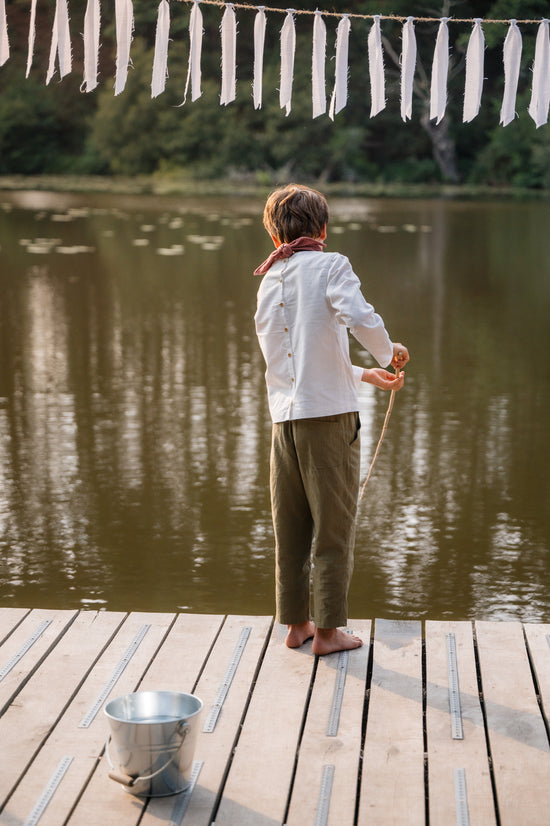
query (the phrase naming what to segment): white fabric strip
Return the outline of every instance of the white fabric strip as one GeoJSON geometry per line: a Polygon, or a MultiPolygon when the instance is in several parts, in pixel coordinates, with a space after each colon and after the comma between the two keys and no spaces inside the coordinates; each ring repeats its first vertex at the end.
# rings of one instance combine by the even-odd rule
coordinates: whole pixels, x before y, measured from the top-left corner
{"type": "Polygon", "coordinates": [[[168,74],[167,68],[169,37],[170,19],[170,12],[168,0],[161,0],[158,9],[153,68],[151,87],[151,97],[155,98],[164,92],[166,81],[168,74]]]}
{"type": "Polygon", "coordinates": [[[6,10],[5,5],[5,0],[0,0],[0,66],[4,64],[9,57],[9,45],[6,10]]]}
{"type": "Polygon", "coordinates": [[[281,52],[280,101],[280,107],[286,109],[286,115],[288,116],[291,110],[291,103],[295,52],[296,40],[294,14],[295,9],[287,9],[287,13],[283,25],[281,32],[281,42],[280,46],[281,52]]]}
{"type": "Polygon", "coordinates": [[[190,46],[187,78],[183,102],[186,102],[189,85],[191,86],[191,100],[194,101],[200,97],[202,93],[201,88],[201,59],[203,28],[203,22],[202,13],[199,7],[199,0],[194,0],[191,10],[189,28],[190,46]]]}
{"type": "Polygon", "coordinates": [[[55,61],[57,56],[59,65],[60,79],[71,72],[71,50],[69,24],[68,9],[66,0],[56,0],[56,6],[52,34],[52,40],[50,50],[49,63],[46,80],[46,84],[49,84],[53,76],[55,69],[55,61]]]}
{"type": "Polygon", "coordinates": [[[325,72],[326,56],[326,26],[321,13],[318,9],[314,14],[313,33],[312,68],[312,117],[315,118],[326,112],[326,76],[325,72]]]}
{"type": "Polygon", "coordinates": [[[416,39],[414,25],[414,17],[409,16],[403,25],[402,34],[401,77],[401,116],[403,121],[412,118],[412,107],[413,87],[417,53],[416,39]]]}
{"type": "Polygon", "coordinates": [[[232,3],[227,3],[220,28],[221,36],[222,66],[222,74],[220,104],[225,106],[235,100],[236,94],[236,45],[237,27],[234,7],[232,3]]]}
{"type": "Polygon", "coordinates": [[[543,18],[538,28],[535,49],[535,55],[533,67],[532,90],[529,113],[538,128],[547,123],[550,98],[550,46],[548,20],[543,18]]]}
{"type": "Polygon", "coordinates": [[[522,36],[515,19],[511,19],[503,50],[504,75],[505,81],[504,91],[500,115],[500,125],[505,126],[514,120],[516,114],[515,108],[522,50],[522,36]]]}
{"type": "Polygon", "coordinates": [[[31,9],[28,40],[28,49],[26,71],[26,76],[28,79],[32,65],[34,52],[35,34],[36,8],[37,0],[32,0],[31,5],[31,9]]]}
{"type": "Polygon", "coordinates": [[[349,40],[351,25],[349,15],[345,14],[339,22],[337,29],[336,51],[335,64],[335,82],[329,110],[329,117],[334,120],[335,115],[344,108],[347,102],[348,90],[348,68],[349,40]]]}
{"type": "Polygon", "coordinates": [[[262,105],[263,62],[266,27],[265,6],[258,6],[254,22],[254,63],[253,86],[253,100],[255,109],[260,109],[262,105]]]}
{"type": "Polygon", "coordinates": [[[116,60],[115,95],[120,94],[125,88],[130,60],[130,49],[133,31],[133,7],[132,0],[115,0],[117,49],[116,60]]]}
{"type": "Polygon", "coordinates": [[[84,21],[84,70],[83,83],[81,88],[86,92],[90,92],[96,88],[98,84],[97,80],[98,70],[98,59],[100,40],[100,0],[88,0],[84,21]]]}
{"type": "Polygon", "coordinates": [[[449,63],[449,40],[447,23],[449,18],[445,17],[440,20],[433,60],[430,95],[430,119],[436,119],[437,124],[441,121],[445,113],[447,98],[447,79],[449,63]]]}
{"type": "Polygon", "coordinates": [[[368,36],[368,55],[371,93],[371,104],[370,117],[373,117],[385,108],[384,70],[380,23],[380,15],[374,15],[374,21],[368,36]]]}
{"type": "Polygon", "coordinates": [[[474,18],[474,26],[469,39],[466,56],[466,67],[465,88],[463,112],[463,122],[470,122],[478,115],[481,103],[484,74],[484,50],[485,44],[481,18],[474,18]]]}

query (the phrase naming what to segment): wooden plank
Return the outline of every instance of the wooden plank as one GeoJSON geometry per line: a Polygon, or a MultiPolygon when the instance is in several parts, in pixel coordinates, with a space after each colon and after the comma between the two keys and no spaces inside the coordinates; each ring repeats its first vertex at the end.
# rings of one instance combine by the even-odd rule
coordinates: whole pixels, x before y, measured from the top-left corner
{"type": "Polygon", "coordinates": [[[455,784],[455,770],[464,769],[467,797],[467,809],[470,826],[489,826],[496,823],[482,709],[479,697],[473,638],[473,631],[471,622],[426,622],[425,636],[426,644],[426,715],[428,754],[430,826],[447,826],[457,822],[455,784]],[[455,635],[456,655],[463,739],[452,739],[449,693],[449,670],[447,656],[447,634],[455,635]]]}
{"type": "Polygon", "coordinates": [[[0,682],[0,715],[4,712],[33,672],[37,669],[77,615],[78,611],[57,611],[42,609],[36,609],[27,614],[0,648],[0,672],[9,669],[9,671],[0,682]],[[30,647],[20,656],[26,647],[30,647]]]}
{"type": "Polygon", "coordinates": [[[327,812],[326,826],[352,826],[355,814],[358,777],[361,749],[362,720],[365,696],[371,622],[363,620],[353,620],[348,624],[364,641],[364,645],[360,648],[347,652],[347,666],[338,728],[336,736],[326,736],[333,701],[338,705],[338,686],[337,682],[339,657],[337,653],[319,658],[314,685],[299,753],[299,757],[286,826],[301,826],[314,823],[319,804],[324,767],[334,766],[331,790],[327,800],[321,804],[327,812]]]}
{"type": "Polygon", "coordinates": [[[0,646],[30,611],[30,609],[20,608],[14,608],[0,607],[0,646]]]}
{"type": "Polygon", "coordinates": [[[296,752],[305,706],[307,701],[315,658],[311,652],[311,642],[296,650],[288,649],[284,643],[286,628],[276,623],[273,630],[251,699],[224,790],[223,797],[215,819],[216,826],[272,826],[283,822],[295,762],[296,752]]]}
{"type": "Polygon", "coordinates": [[[373,670],[370,691],[358,822],[359,826],[395,826],[425,824],[423,722],[422,693],[422,642],[420,622],[376,620],[373,655],[373,670]]]}
{"type": "Polygon", "coordinates": [[[12,704],[0,719],[0,806],[2,806],[25,770],[40,749],[95,660],[107,643],[120,620],[116,615],[89,611],[80,613],[45,661],[26,684],[12,704]]]}
{"type": "Polygon", "coordinates": [[[543,708],[544,715],[548,726],[550,727],[550,624],[532,624],[530,623],[523,626],[534,671],[536,676],[543,708]]]}
{"type": "MultiPolygon", "coordinates": [[[[272,624],[272,617],[231,616],[227,618],[216,641],[194,693],[204,701],[204,707],[194,759],[202,764],[198,780],[185,812],[184,826],[202,826],[211,823],[213,808],[226,771],[257,667],[272,624]],[[242,634],[251,629],[213,732],[206,732],[202,730],[228,670],[242,634]]],[[[178,799],[158,798],[150,801],[140,826],[156,826],[160,822],[169,822],[178,799]]]]}
{"type": "MultiPolygon", "coordinates": [[[[200,670],[223,621],[223,616],[193,615],[182,615],[178,617],[154,658],[142,663],[139,673],[135,673],[132,690],[168,690],[191,691],[200,670]]],[[[123,826],[137,824],[142,816],[146,800],[127,793],[120,785],[108,778],[110,768],[104,754],[68,822],[73,826],[96,826],[101,823],[123,826]]],[[[103,717],[103,743],[108,733],[107,721],[103,717]]],[[[151,619],[157,627],[159,615],[152,615],[151,619]]]]}
{"type": "MultiPolygon", "coordinates": [[[[40,821],[41,826],[53,826],[64,823],[96,765],[106,741],[108,727],[103,712],[105,689],[111,688],[105,699],[132,691],[153,658],[174,617],[160,614],[153,615],[136,613],[129,616],[120,628],[124,615],[111,613],[107,622],[113,632],[119,630],[90,672],[13,795],[5,811],[0,817],[0,824],[16,824],[28,817],[40,795],[40,790],[46,787],[52,770],[64,756],[70,756],[72,761],[62,783],[40,821]],[[112,678],[130,646],[137,637],[141,640],[114,684],[112,678]]],[[[101,613],[99,617],[105,624],[105,614],[101,613]]]]}
{"type": "Polygon", "coordinates": [[[547,735],[536,697],[521,624],[517,622],[498,623],[490,622],[475,622],[484,699],[501,826],[516,826],[521,823],[537,826],[547,825],[550,808],[550,752],[547,735]]]}

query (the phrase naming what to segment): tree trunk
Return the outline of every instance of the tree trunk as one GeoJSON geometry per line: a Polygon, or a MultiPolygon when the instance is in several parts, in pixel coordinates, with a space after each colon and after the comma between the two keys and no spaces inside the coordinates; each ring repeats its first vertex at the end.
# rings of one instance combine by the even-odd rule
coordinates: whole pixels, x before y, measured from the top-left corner
{"type": "Polygon", "coordinates": [[[444,179],[453,183],[458,183],[460,179],[456,163],[456,158],[455,143],[449,132],[449,122],[446,116],[437,124],[429,119],[429,111],[425,110],[421,117],[421,124],[431,140],[432,146],[433,156],[439,168],[444,179]]]}

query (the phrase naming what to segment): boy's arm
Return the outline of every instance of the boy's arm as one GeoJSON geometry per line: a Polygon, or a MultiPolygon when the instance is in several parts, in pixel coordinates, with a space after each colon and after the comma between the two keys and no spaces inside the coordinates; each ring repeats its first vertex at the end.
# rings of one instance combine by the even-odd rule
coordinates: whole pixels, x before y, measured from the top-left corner
{"type": "Polygon", "coordinates": [[[336,255],[327,280],[327,297],[339,321],[346,326],[363,347],[369,351],[382,367],[389,366],[395,353],[393,344],[385,328],[383,320],[380,315],[375,312],[374,307],[367,302],[362,293],[360,281],[354,272],[348,259],[344,256],[336,255]]]}

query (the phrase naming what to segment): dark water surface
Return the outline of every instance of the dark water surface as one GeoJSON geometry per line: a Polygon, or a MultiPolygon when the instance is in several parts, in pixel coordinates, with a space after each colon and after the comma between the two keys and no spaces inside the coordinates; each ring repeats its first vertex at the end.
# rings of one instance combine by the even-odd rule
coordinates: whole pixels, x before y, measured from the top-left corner
{"type": "MultiPolygon", "coordinates": [[[[197,199],[0,193],[0,605],[237,613],[273,613],[273,544],[268,495],[269,422],[261,357],[252,324],[258,282],[250,273],[271,249],[261,223],[262,202],[243,199],[197,199]]],[[[413,357],[360,511],[350,614],[357,617],[550,620],[550,450],[548,442],[550,395],[550,204],[338,199],[333,200],[327,249],[347,253],[393,337],[408,344],[413,357]]],[[[366,385],[361,392],[363,471],[365,476],[383,421],[389,396],[366,385]]],[[[353,345],[355,363],[372,363],[353,345]]]]}

